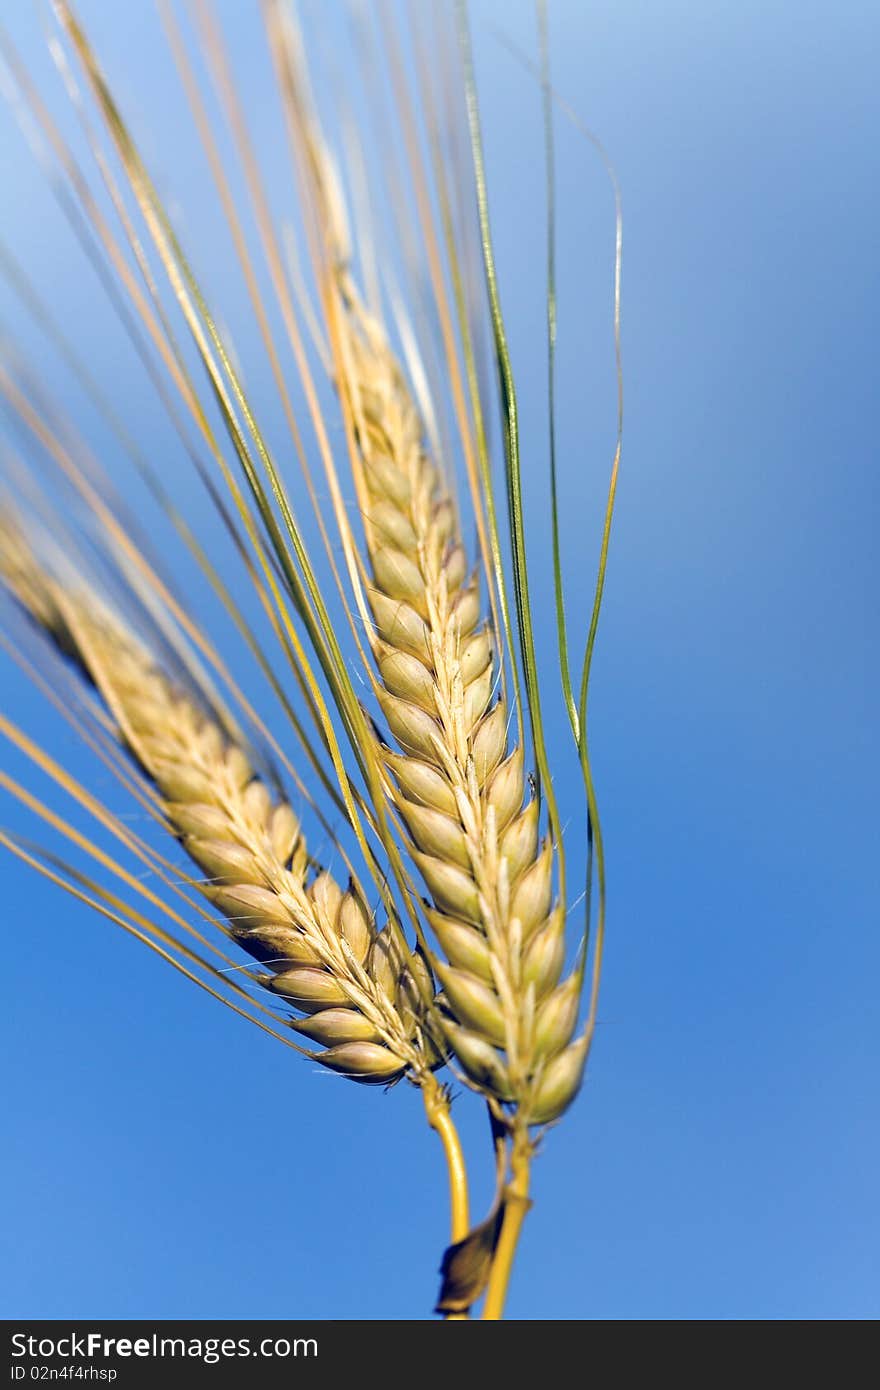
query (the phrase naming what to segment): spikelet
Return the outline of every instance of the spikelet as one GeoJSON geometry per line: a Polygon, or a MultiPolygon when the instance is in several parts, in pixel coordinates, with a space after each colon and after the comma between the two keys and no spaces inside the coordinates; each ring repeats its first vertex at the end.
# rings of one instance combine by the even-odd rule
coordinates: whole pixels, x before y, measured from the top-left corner
{"type": "Polygon", "coordinates": [[[313,872],[299,822],[288,802],[275,797],[256,773],[245,750],[188,694],[172,685],[148,651],[88,590],[67,595],[38,564],[20,533],[6,522],[0,528],[0,576],[27,610],[65,652],[75,655],[111,710],[125,743],[161,794],[169,825],[204,876],[197,886],[228,920],[231,936],[266,967],[265,986],[305,1015],[291,1026],[324,1050],[312,1054],[325,1065],[360,1082],[389,1083],[410,1070],[421,1075],[439,1060],[422,1030],[423,998],[432,991],[430,974],[418,955],[405,963],[387,927],[378,933],[356,888],[342,889],[327,871],[313,872]]]}

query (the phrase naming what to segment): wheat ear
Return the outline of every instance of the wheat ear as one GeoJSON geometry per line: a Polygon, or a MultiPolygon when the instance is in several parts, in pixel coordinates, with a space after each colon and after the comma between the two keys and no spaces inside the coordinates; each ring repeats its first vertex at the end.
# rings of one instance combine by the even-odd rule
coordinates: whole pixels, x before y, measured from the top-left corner
{"type": "Polygon", "coordinates": [[[273,796],[241,745],[226,734],[217,719],[163,673],[150,652],[94,594],[84,589],[69,594],[41,567],[15,527],[0,527],[0,574],[23,606],[64,652],[76,659],[102,695],[128,748],[159,791],[170,827],[205,877],[197,886],[228,920],[231,936],[268,968],[262,983],[305,1015],[290,1026],[324,1050],[310,1054],[327,1067],[361,1082],[390,1083],[408,1071],[423,1076],[440,1061],[424,1030],[424,998],[434,992],[429,971],[417,951],[405,963],[389,929],[376,931],[360,892],[352,885],[344,892],[327,870],[314,871],[297,816],[286,801],[273,796]]]}
{"type": "Polygon", "coordinates": [[[426,913],[446,960],[435,965],[453,1019],[446,1024],[447,1040],[468,1077],[498,1102],[514,1104],[521,1123],[553,1121],[569,1105],[581,1083],[586,1051],[585,1039],[574,1041],[582,979],[578,970],[560,983],[565,951],[564,906],[553,902],[554,855],[549,838],[539,842],[539,802],[525,797],[523,749],[508,750],[508,711],[502,694],[492,703],[498,672],[489,626],[482,622],[478,579],[469,573],[454,506],[439,470],[426,450],[424,424],[381,322],[364,308],[342,254],[332,266],[340,345],[339,385],[347,400],[355,444],[355,467],[373,580],[366,593],[375,624],[372,643],[381,683],[377,698],[401,753],[384,750],[390,793],[414,841],[413,855],[434,902],[426,913]]]}

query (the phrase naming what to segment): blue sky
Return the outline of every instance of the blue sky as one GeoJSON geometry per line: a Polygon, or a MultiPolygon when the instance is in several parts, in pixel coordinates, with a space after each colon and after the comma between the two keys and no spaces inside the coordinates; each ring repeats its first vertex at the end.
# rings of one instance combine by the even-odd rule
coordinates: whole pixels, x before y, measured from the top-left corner
{"type": "MultiPolygon", "coordinates": [[[[719,4],[550,3],[553,69],[558,89],[610,148],[623,190],[626,431],[619,499],[590,714],[608,855],[609,933],[599,1033],[582,1097],[542,1151],[509,1314],[537,1318],[866,1318],[878,1315],[877,1063],[876,614],[878,222],[876,7],[866,5],[719,4]]],[[[446,1218],[437,1157],[414,1093],[374,1094],[319,1074],[200,995],[143,951],[10,861],[4,861],[3,1052],[1,1310],[6,1317],[422,1317],[432,1301],[446,1218]]],[[[584,625],[615,427],[610,299],[613,222],[609,190],[594,155],[559,118],[559,443],[571,626],[584,625]]],[[[535,86],[498,35],[532,46],[532,6],[475,0],[473,10],[501,288],[520,391],[539,611],[549,613],[544,436],[542,132],[535,86]]],[[[7,112],[0,125],[10,202],[3,236],[58,308],[134,429],[196,503],[137,363],[130,359],[7,112]]],[[[212,296],[228,311],[245,358],[251,341],[229,254],[197,199],[193,154],[151,4],[126,5],[126,28],[94,0],[82,7],[164,188],[176,198],[212,296]]],[[[4,660],[3,707],[81,772],[87,767],[71,739],[4,660]]],[[[28,6],[6,22],[57,111],[72,126],[28,6]]],[[[557,789],[576,831],[581,810],[560,716],[553,715],[557,789]]],[[[479,1107],[460,1105],[480,1205],[489,1195],[479,1107]]],[[[246,83],[260,77],[241,7],[225,5],[246,83]]],[[[1,286],[2,325],[34,356],[40,339],[1,286]]],[[[102,447],[62,369],[47,363],[47,383],[102,447]]],[[[2,823],[30,832],[13,803],[3,803],[2,823]]],[[[269,140],[268,102],[252,111],[269,140]]],[[[552,679],[550,622],[541,646],[552,679]]],[[[326,4],[328,48],[339,13],[326,4]]]]}

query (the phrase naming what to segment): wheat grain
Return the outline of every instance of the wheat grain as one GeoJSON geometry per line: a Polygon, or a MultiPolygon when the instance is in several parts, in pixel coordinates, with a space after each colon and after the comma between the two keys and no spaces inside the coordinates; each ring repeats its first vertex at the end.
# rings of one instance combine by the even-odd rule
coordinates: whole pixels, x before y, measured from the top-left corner
{"type": "Polygon", "coordinates": [[[231,936],[269,970],[262,982],[306,1016],[291,1026],[324,1050],[312,1054],[326,1066],[362,1082],[388,1083],[408,1070],[422,1075],[439,1060],[424,1031],[423,997],[432,987],[430,973],[417,952],[406,963],[388,928],[378,932],[355,885],[343,891],[326,869],[314,871],[297,816],[286,801],[273,796],[240,743],[229,738],[216,718],[162,672],[151,653],[93,593],[80,589],[70,595],[42,569],[15,526],[0,526],[0,575],[28,612],[66,654],[75,656],[106,702],[130,751],[160,792],[169,826],[206,877],[197,886],[228,919],[231,936]]]}

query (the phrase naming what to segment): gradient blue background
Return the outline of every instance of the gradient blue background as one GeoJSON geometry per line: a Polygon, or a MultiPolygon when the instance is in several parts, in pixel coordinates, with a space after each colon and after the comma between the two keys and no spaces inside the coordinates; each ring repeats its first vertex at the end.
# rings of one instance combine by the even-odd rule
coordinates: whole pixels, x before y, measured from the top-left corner
{"type": "MultiPolygon", "coordinates": [[[[625,453],[590,717],[609,858],[609,934],[600,1028],[582,1098],[544,1150],[509,1307],[511,1316],[582,1318],[868,1318],[878,1315],[878,1028],[876,638],[878,211],[877,7],[871,5],[552,3],[552,60],[558,88],[610,147],[624,192],[625,453]]],[[[2,862],[3,904],[0,1314],[10,1317],[422,1317],[431,1303],[446,1218],[434,1147],[413,1093],[346,1092],[204,998],[146,953],[9,860],[2,862]]],[[[573,624],[585,613],[615,419],[610,330],[611,203],[597,160],[563,120],[558,124],[560,253],[560,445],[573,624]]],[[[474,14],[502,292],[521,391],[526,458],[544,457],[541,123],[535,85],[497,35],[533,47],[531,6],[475,0],[474,14]]],[[[40,175],[6,112],[2,117],[6,239],[60,308],[140,437],[161,454],[166,431],[135,364],[122,359],[40,175]]],[[[177,98],[150,105],[171,79],[151,5],[125,5],[125,23],[93,0],[82,6],[111,73],[126,73],[125,102],[151,162],[199,231],[177,98]]],[[[3,706],[82,770],[76,747],[5,662],[3,706]]],[[[4,19],[48,93],[54,83],[29,6],[4,19]]],[[[201,236],[198,258],[213,296],[242,306],[240,287],[222,277],[229,255],[201,236]]],[[[40,342],[3,286],[3,324],[33,353],[40,342]]],[[[248,6],[226,6],[248,72],[248,6]]],[[[483,1123],[474,1106],[461,1107],[470,1151],[480,1160],[483,1123]]],[[[560,770],[559,795],[579,813],[575,778],[560,770]]],[[[489,1174],[477,1165],[476,1204],[487,1201],[489,1174]]],[[[25,830],[25,819],[7,802],[2,821],[25,830]]],[[[49,384],[76,409],[62,373],[49,384]]],[[[337,6],[325,5],[330,45],[337,6]]],[[[540,560],[544,525],[533,507],[540,560]]]]}

